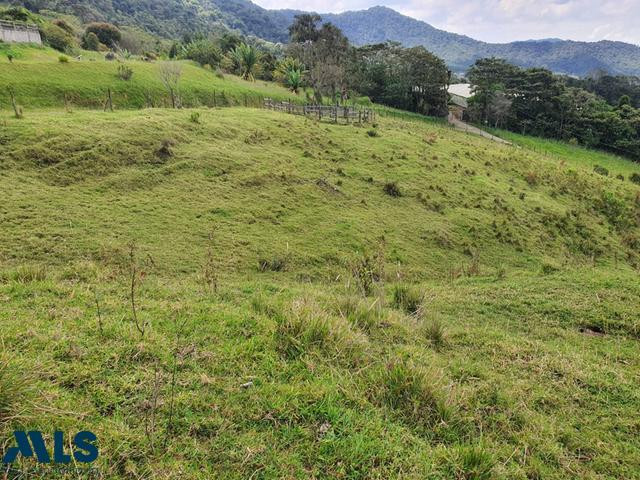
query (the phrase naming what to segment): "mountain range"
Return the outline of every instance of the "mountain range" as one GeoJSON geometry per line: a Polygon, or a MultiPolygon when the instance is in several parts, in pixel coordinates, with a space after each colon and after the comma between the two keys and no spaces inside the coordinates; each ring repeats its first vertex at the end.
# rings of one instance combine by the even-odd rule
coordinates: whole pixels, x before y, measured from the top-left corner
{"type": "MultiPolygon", "coordinates": [[[[421,45],[445,60],[451,69],[462,73],[478,58],[495,56],[524,67],[546,67],[554,72],[583,77],[597,69],[621,75],[640,75],[640,46],[614,41],[584,42],[554,39],[522,41],[502,44],[485,43],[469,37],[440,30],[422,21],[406,16],[386,7],[374,7],[367,10],[346,12],[339,14],[321,14],[323,21],[333,23],[341,29],[353,44],[358,45],[395,41],[407,46],[421,45]]],[[[86,21],[102,20],[138,26],[150,32],[167,37],[176,37],[186,32],[206,31],[216,28],[229,28],[274,42],[287,42],[288,28],[295,16],[305,12],[293,10],[267,10],[247,0],[29,0],[22,2],[25,6],[71,13],[86,21]]]]}

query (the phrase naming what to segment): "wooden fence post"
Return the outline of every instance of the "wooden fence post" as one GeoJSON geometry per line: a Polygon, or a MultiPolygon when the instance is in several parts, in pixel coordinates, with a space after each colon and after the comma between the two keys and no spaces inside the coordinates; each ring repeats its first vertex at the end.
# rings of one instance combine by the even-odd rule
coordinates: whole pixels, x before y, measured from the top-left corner
{"type": "Polygon", "coordinates": [[[110,88],[108,88],[107,94],[107,98],[104,105],[104,110],[106,113],[107,109],[108,107],[110,111],[113,112],[113,106],[112,97],[112,93],[110,88]]]}

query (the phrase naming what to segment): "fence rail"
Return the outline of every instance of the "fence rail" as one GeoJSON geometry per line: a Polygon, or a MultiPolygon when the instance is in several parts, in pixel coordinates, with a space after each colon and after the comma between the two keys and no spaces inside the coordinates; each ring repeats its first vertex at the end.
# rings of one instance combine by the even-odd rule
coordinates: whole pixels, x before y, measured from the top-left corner
{"type": "Polygon", "coordinates": [[[368,109],[363,109],[347,106],[300,105],[287,102],[276,102],[271,99],[267,98],[264,101],[264,108],[277,111],[314,118],[320,121],[325,120],[329,120],[335,123],[343,122],[348,123],[356,122],[361,123],[375,122],[375,111],[368,109]]]}
{"type": "Polygon", "coordinates": [[[0,20],[0,27],[3,27],[11,29],[22,30],[26,30],[37,31],[39,30],[37,25],[23,22],[14,21],[0,20]]]}

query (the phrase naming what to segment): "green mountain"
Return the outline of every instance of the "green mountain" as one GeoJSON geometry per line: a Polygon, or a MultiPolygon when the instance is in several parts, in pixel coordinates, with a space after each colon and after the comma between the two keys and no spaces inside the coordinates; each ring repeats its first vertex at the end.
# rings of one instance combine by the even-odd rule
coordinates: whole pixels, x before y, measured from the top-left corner
{"type": "MultiPolygon", "coordinates": [[[[640,75],[640,47],[622,42],[602,41],[593,43],[569,41],[554,39],[496,44],[481,42],[468,37],[437,29],[427,23],[402,15],[387,7],[376,7],[366,10],[322,15],[324,21],[329,21],[340,27],[354,44],[359,45],[384,42],[390,40],[399,42],[406,46],[422,45],[445,60],[455,72],[465,71],[476,59],[491,56],[499,57],[524,67],[545,67],[559,73],[582,76],[596,70],[604,70],[613,74],[640,75]]],[[[85,21],[105,20],[123,24],[133,24],[153,33],[168,37],[176,37],[186,32],[205,31],[222,27],[227,27],[275,42],[285,42],[288,36],[287,29],[295,15],[303,12],[292,10],[266,10],[247,0],[30,0],[17,3],[33,8],[60,11],[76,15],[85,21]]]]}

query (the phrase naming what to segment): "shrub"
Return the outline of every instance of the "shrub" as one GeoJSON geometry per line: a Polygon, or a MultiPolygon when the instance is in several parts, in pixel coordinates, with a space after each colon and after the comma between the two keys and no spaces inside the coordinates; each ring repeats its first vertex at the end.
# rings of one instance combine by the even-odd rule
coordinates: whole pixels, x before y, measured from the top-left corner
{"type": "Polygon", "coordinates": [[[373,292],[375,286],[384,278],[384,253],[381,248],[379,251],[372,255],[366,252],[360,257],[351,262],[350,269],[357,287],[364,296],[370,296],[373,292]]]}
{"type": "Polygon", "coordinates": [[[559,267],[553,264],[546,262],[542,264],[542,273],[545,275],[550,275],[555,273],[559,271],[559,267]]]}
{"type": "Polygon", "coordinates": [[[404,285],[397,285],[394,287],[392,304],[395,308],[403,311],[411,315],[416,315],[421,313],[424,296],[420,290],[404,285]]]}
{"type": "Polygon", "coordinates": [[[132,78],[133,74],[133,70],[129,67],[127,65],[121,64],[118,67],[117,71],[117,75],[121,80],[128,81],[132,78]]]}
{"type": "Polygon", "coordinates": [[[66,32],[70,35],[75,35],[75,32],[72,26],[68,24],[65,20],[61,19],[54,19],[52,23],[66,32]]]}
{"type": "Polygon", "coordinates": [[[384,185],[383,189],[386,194],[392,197],[401,197],[402,195],[400,188],[396,182],[388,182],[384,185]]]}
{"type": "Polygon", "coordinates": [[[68,57],[65,55],[61,55],[58,57],[59,63],[65,63],[63,64],[69,63],[69,57],[68,57]]]}
{"type": "Polygon", "coordinates": [[[636,184],[640,185],[640,174],[637,173],[633,173],[629,178],[630,181],[636,184]]]}
{"type": "Polygon", "coordinates": [[[109,61],[113,61],[116,60],[116,56],[115,53],[110,51],[105,54],[105,60],[109,61]]]}
{"type": "Polygon", "coordinates": [[[96,51],[100,51],[100,41],[98,37],[94,32],[88,32],[83,35],[81,45],[85,50],[96,51]]]}
{"type": "Polygon", "coordinates": [[[610,224],[622,230],[627,228],[632,224],[632,219],[625,202],[621,199],[611,192],[603,192],[600,198],[596,203],[596,208],[606,217],[610,224]]]}
{"type": "Polygon", "coordinates": [[[185,47],[181,57],[187,59],[193,60],[202,66],[207,65],[213,68],[218,67],[222,58],[222,53],[214,43],[209,40],[201,39],[190,43],[185,47]]]}
{"type": "Polygon", "coordinates": [[[377,130],[373,129],[369,129],[367,132],[367,134],[368,136],[373,138],[375,137],[379,137],[379,134],[377,130]]]}
{"type": "Polygon", "coordinates": [[[111,24],[103,22],[94,22],[87,25],[85,35],[92,33],[96,35],[100,42],[109,47],[115,47],[118,42],[122,39],[122,35],[119,29],[115,26],[111,24]]]}
{"type": "Polygon", "coordinates": [[[50,24],[46,24],[41,31],[45,42],[53,48],[59,51],[64,52],[75,46],[75,39],[64,30],[56,25],[50,24]]]}
{"type": "Polygon", "coordinates": [[[198,112],[192,112],[190,115],[190,122],[197,124],[201,123],[200,122],[200,113],[198,112]]]}
{"type": "Polygon", "coordinates": [[[609,175],[609,171],[606,168],[599,165],[596,165],[594,168],[594,172],[598,174],[603,176],[607,176],[609,175]]]}

